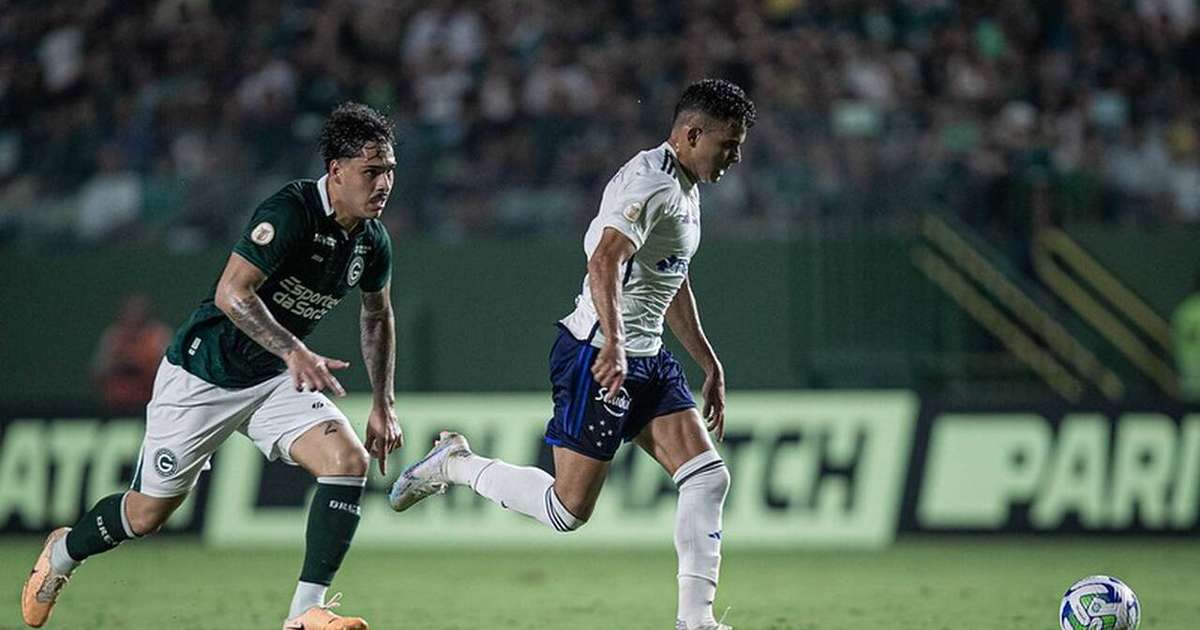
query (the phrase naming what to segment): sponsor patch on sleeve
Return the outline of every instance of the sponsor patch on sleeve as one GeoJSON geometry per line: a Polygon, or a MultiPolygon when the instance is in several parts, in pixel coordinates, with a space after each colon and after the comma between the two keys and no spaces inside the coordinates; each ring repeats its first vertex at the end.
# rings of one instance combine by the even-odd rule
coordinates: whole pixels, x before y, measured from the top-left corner
{"type": "Polygon", "coordinates": [[[631,222],[636,222],[640,217],[644,206],[640,203],[634,203],[621,213],[624,218],[631,222]]]}
{"type": "Polygon", "coordinates": [[[275,235],[275,228],[268,222],[262,222],[253,229],[250,236],[253,243],[260,245],[267,245],[272,241],[275,235]]]}

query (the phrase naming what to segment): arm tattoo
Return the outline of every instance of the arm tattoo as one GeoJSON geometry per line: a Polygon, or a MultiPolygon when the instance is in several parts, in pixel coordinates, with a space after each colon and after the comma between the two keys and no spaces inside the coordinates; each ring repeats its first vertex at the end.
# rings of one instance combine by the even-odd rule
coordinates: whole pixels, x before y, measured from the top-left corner
{"type": "Polygon", "coordinates": [[[360,343],[364,361],[375,397],[390,404],[394,397],[395,340],[394,319],[389,298],[388,286],[379,292],[363,293],[363,302],[360,321],[360,343]]]}
{"type": "Polygon", "coordinates": [[[251,293],[245,297],[232,297],[226,316],[244,333],[264,348],[281,358],[288,352],[295,348],[298,339],[276,321],[257,294],[251,293]]]}

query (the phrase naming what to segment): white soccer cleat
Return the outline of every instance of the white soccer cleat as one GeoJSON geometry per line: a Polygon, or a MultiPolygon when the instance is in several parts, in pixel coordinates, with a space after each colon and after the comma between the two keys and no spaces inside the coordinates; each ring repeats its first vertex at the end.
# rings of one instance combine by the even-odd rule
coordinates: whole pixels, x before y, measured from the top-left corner
{"type": "Polygon", "coordinates": [[[695,626],[690,626],[684,621],[680,619],[676,620],[675,630],[733,630],[732,626],[727,625],[723,623],[725,619],[732,607],[727,607],[720,619],[710,624],[703,624],[695,626]]]}
{"type": "Polygon", "coordinates": [[[428,496],[444,493],[451,482],[448,478],[446,470],[446,462],[453,456],[468,456],[471,452],[467,439],[458,433],[443,431],[431,450],[425,457],[406,468],[393,485],[389,493],[389,503],[396,512],[403,512],[428,496]]]}

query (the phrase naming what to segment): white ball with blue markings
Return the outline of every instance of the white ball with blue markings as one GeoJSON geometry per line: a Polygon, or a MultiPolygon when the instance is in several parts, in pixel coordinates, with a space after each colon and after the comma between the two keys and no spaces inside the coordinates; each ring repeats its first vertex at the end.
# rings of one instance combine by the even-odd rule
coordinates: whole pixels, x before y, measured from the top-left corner
{"type": "Polygon", "coordinates": [[[1109,576],[1097,575],[1084,578],[1071,586],[1063,596],[1060,608],[1060,627],[1064,630],[1137,630],[1141,615],[1140,605],[1134,591],[1120,580],[1109,576]]]}

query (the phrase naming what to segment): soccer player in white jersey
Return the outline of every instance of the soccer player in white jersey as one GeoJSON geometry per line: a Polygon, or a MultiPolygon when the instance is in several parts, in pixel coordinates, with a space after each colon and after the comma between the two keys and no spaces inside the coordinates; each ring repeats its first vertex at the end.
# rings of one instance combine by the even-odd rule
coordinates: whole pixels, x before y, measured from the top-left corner
{"type": "Polygon", "coordinates": [[[706,79],[690,85],[679,100],[668,141],[638,154],[617,172],[605,189],[598,214],[583,238],[588,270],[574,311],[559,322],[560,331],[550,356],[550,376],[553,386],[554,413],[544,438],[553,448],[555,477],[533,467],[519,467],[472,453],[464,436],[445,431],[430,453],[402,473],[388,497],[398,512],[452,484],[465,485],[504,508],[516,510],[564,533],[581,527],[591,515],[614,454],[623,441],[633,441],[661,464],[679,488],[675,533],[679,591],[676,630],[730,630],[714,618],[712,610],[720,564],[721,516],[730,477],[705,428],[724,438],[725,382],[722,366],[702,330],[687,270],[700,241],[699,183],[714,183],[741,158],[741,147],[756,118],[755,107],[739,86],[724,80],[706,79]],[[705,372],[703,417],[697,410],[680,365],[662,343],[663,320],[705,372]]]}

